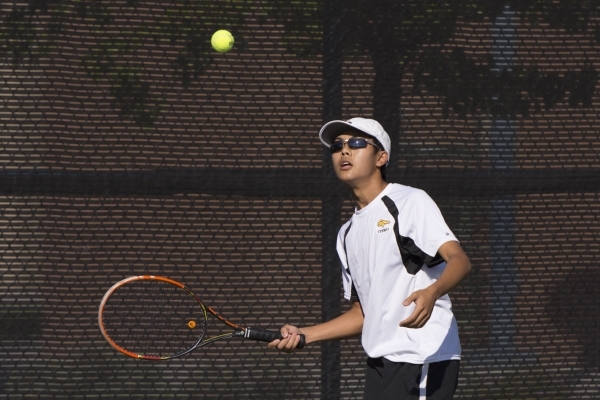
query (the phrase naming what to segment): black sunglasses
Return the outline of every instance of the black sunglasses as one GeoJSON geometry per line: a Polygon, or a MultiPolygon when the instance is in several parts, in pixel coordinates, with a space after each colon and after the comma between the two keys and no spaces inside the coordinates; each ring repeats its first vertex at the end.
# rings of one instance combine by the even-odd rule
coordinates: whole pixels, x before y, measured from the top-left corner
{"type": "Polygon", "coordinates": [[[335,153],[342,150],[345,143],[347,143],[350,149],[355,149],[366,148],[370,144],[376,147],[381,150],[381,148],[374,143],[364,138],[351,138],[344,140],[338,140],[330,145],[330,149],[331,153],[335,153]]]}

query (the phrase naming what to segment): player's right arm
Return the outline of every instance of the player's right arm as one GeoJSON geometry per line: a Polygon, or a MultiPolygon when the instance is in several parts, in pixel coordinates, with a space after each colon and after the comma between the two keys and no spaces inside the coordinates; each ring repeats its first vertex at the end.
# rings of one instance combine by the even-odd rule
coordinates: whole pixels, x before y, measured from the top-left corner
{"type": "Polygon", "coordinates": [[[284,325],[280,331],[284,339],[274,341],[268,344],[268,348],[276,348],[284,352],[290,353],[294,351],[299,341],[299,334],[305,334],[306,344],[323,341],[344,339],[359,335],[362,331],[364,317],[361,306],[359,302],[353,302],[351,308],[341,315],[329,321],[312,326],[300,328],[290,325],[284,325]]]}

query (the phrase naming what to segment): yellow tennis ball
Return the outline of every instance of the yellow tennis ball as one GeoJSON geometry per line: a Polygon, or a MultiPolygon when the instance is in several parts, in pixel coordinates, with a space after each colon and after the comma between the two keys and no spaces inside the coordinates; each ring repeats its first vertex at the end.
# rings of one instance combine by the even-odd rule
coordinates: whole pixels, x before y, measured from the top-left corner
{"type": "Polygon", "coordinates": [[[233,48],[234,42],[234,38],[230,32],[226,30],[217,30],[213,35],[211,39],[211,43],[213,48],[218,52],[223,53],[227,52],[233,48]]]}

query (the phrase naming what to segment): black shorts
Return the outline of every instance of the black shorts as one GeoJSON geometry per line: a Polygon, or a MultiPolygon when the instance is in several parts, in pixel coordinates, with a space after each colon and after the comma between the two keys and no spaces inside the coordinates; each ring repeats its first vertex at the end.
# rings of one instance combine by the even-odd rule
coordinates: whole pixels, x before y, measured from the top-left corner
{"type": "Polygon", "coordinates": [[[395,363],[384,358],[368,358],[365,386],[364,400],[447,400],[452,399],[457,388],[459,364],[458,359],[426,364],[395,363]]]}

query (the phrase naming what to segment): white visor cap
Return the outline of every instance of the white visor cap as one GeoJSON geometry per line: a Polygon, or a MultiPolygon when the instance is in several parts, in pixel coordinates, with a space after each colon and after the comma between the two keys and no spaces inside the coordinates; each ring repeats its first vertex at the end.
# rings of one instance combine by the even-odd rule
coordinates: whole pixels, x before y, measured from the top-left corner
{"type": "Polygon", "coordinates": [[[354,129],[362,132],[378,140],[383,147],[383,150],[387,152],[389,157],[391,154],[391,141],[388,134],[378,122],[372,119],[368,119],[357,117],[346,121],[338,120],[331,121],[325,124],[321,129],[319,133],[319,138],[325,146],[330,147],[338,135],[342,132],[349,129],[354,129]]]}

